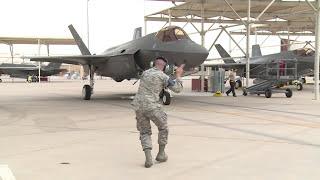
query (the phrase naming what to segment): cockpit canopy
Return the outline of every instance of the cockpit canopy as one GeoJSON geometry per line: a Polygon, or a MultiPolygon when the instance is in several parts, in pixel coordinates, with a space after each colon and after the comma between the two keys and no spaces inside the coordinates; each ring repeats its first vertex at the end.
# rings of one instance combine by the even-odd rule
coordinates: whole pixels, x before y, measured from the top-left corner
{"type": "Polygon", "coordinates": [[[164,42],[175,41],[185,39],[190,39],[187,34],[182,28],[175,26],[171,26],[164,28],[157,32],[156,36],[160,41],[164,42]]]}
{"type": "Polygon", "coordinates": [[[293,51],[294,53],[295,54],[299,56],[305,56],[303,57],[309,56],[313,56],[315,52],[314,51],[314,50],[307,48],[303,48],[301,49],[297,49],[293,51]]]}

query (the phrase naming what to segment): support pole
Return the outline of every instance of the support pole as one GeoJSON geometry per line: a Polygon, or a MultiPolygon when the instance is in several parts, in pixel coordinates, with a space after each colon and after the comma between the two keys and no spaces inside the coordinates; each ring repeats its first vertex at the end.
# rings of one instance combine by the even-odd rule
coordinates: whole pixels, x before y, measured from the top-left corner
{"type": "MultiPolygon", "coordinates": [[[[246,37],[246,35],[245,35],[240,39],[241,40],[236,43],[239,45],[246,37]]],[[[236,47],[238,47],[237,45],[232,48],[231,46],[230,49],[230,54],[233,52],[236,47]]],[[[243,49],[242,51],[244,55],[245,58],[246,53],[244,53],[243,49]]],[[[230,37],[230,42],[232,40],[230,37]]]]}
{"type": "Polygon", "coordinates": [[[310,7],[311,8],[316,12],[317,12],[317,9],[308,1],[310,0],[305,0],[310,7]]]}
{"type": "Polygon", "coordinates": [[[45,45],[47,46],[47,56],[50,56],[50,49],[49,44],[45,45]]]}
{"type": "MultiPolygon", "coordinates": [[[[246,24],[247,23],[243,21],[242,18],[236,11],[232,6],[227,0],[224,0],[225,2],[230,8],[233,12],[239,19],[245,26],[246,24]]],[[[250,5],[250,2],[249,3],[250,5]]]]}
{"type": "Polygon", "coordinates": [[[147,19],[145,17],[144,24],[144,35],[147,35],[147,19]]]}
{"type": "Polygon", "coordinates": [[[260,45],[261,46],[268,40],[271,35],[268,35],[260,45]]]}
{"type": "Polygon", "coordinates": [[[221,26],[221,27],[231,39],[237,46],[242,52],[245,56],[246,54],[242,48],[241,47],[232,36],[225,28],[226,27],[221,26]]]}
{"type": "Polygon", "coordinates": [[[272,0],[262,12],[258,15],[256,19],[257,19],[257,22],[261,17],[272,5],[275,1],[276,0],[272,0]]]}
{"type": "Polygon", "coordinates": [[[89,43],[90,41],[89,33],[90,35],[89,30],[89,0],[87,0],[87,45],[89,50],[90,45],[89,43]]]}
{"type": "MultiPolygon", "coordinates": [[[[275,1],[276,0],[272,0],[262,12],[257,16],[255,21],[258,22],[259,20],[262,16],[272,5],[275,1]]],[[[255,44],[258,44],[257,29],[257,27],[255,27],[255,44]]]]}
{"type": "Polygon", "coordinates": [[[233,39],[229,38],[229,54],[231,54],[232,50],[232,40],[233,39]]]}
{"type": "Polygon", "coordinates": [[[287,51],[289,51],[291,47],[290,36],[290,28],[288,25],[287,32],[288,30],[287,34],[288,32],[287,36],[288,40],[287,45],[287,51]]]}
{"type": "Polygon", "coordinates": [[[319,64],[320,40],[320,26],[319,28],[320,22],[320,0],[317,1],[316,18],[316,43],[315,41],[316,49],[315,55],[314,72],[314,76],[315,82],[314,87],[315,95],[314,99],[317,100],[319,100],[319,64]]]}
{"type": "Polygon", "coordinates": [[[167,22],[160,28],[162,29],[169,23],[167,22]]]}
{"type": "Polygon", "coordinates": [[[13,56],[14,56],[13,52],[14,54],[13,49],[13,44],[11,44],[9,45],[10,49],[10,52],[12,64],[14,63],[13,60],[14,59],[13,56]]]}
{"type": "MultiPolygon", "coordinates": [[[[41,63],[39,60],[38,65],[38,82],[41,83],[41,63]]],[[[41,43],[39,38],[38,40],[38,56],[40,56],[41,47],[41,43]]]]}
{"type": "MultiPolygon", "coordinates": [[[[201,44],[204,48],[205,44],[205,38],[204,23],[204,3],[202,0],[201,9],[201,33],[200,31],[201,39],[201,44]]],[[[204,89],[205,81],[204,83],[205,79],[205,68],[203,63],[201,66],[201,90],[202,92],[206,91],[204,89]]]]}
{"type": "Polygon", "coordinates": [[[171,9],[168,9],[169,19],[169,23],[168,21],[169,25],[170,27],[172,22],[171,17],[172,19],[171,13],[171,9]]]}
{"type": "Polygon", "coordinates": [[[258,37],[257,32],[257,28],[256,27],[254,28],[255,34],[255,45],[259,44],[258,43],[258,37]]]}
{"type": "MultiPolygon", "coordinates": [[[[191,21],[190,23],[194,28],[197,32],[201,34],[201,30],[199,30],[191,21]]],[[[201,25],[203,22],[204,21],[201,21],[201,25]]]]}
{"type": "Polygon", "coordinates": [[[193,33],[188,33],[189,35],[194,34],[200,33],[200,32],[196,26],[192,23],[193,19],[193,16],[191,16],[190,20],[186,15],[185,17],[187,21],[187,23],[190,23],[194,28],[197,32],[193,33]]]}
{"type": "Polygon", "coordinates": [[[223,29],[222,29],[214,41],[210,47],[208,51],[210,52],[213,47],[214,46],[216,42],[219,38],[223,31],[223,29]]]}
{"type": "Polygon", "coordinates": [[[248,0],[248,4],[247,21],[247,34],[246,51],[246,87],[249,87],[250,71],[250,32],[251,28],[250,19],[251,0],[248,0]]]}

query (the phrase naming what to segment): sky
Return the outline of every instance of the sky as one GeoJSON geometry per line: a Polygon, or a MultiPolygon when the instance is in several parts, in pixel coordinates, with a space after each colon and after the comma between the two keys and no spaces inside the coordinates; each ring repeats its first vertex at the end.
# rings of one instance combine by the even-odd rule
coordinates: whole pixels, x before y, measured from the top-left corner
{"type": "MultiPolygon", "coordinates": [[[[87,0],[1,0],[0,5],[1,9],[0,14],[1,20],[0,37],[10,36],[17,37],[72,37],[67,26],[72,23],[86,44],[87,42],[87,13],[86,15],[87,0]]],[[[99,54],[109,47],[124,43],[132,39],[133,31],[136,27],[144,27],[144,15],[159,11],[173,6],[172,2],[161,2],[138,0],[89,0],[89,7],[90,48],[91,53],[99,54]]],[[[80,53],[76,46],[52,46],[50,50],[51,55],[76,54],[80,53]]],[[[15,55],[37,55],[39,47],[35,46],[15,45],[14,48],[15,55]]],[[[234,49],[235,45],[230,43],[226,34],[223,34],[221,39],[217,42],[222,44],[227,50],[234,49]]],[[[154,32],[160,29],[164,24],[163,22],[148,22],[148,33],[154,32]]],[[[207,34],[205,47],[209,48],[215,37],[219,31],[215,31],[207,34]]],[[[278,37],[272,37],[263,46],[278,46],[280,41],[278,37]]],[[[0,45],[0,57],[8,56],[10,51],[8,45],[0,45]]],[[[262,54],[267,54],[279,51],[279,47],[271,47],[262,49],[262,54]]],[[[200,43],[200,35],[189,35],[194,41],[200,43]]],[[[185,29],[188,33],[196,31],[191,25],[187,25],[185,29]]],[[[235,56],[242,56],[241,52],[236,48],[231,55],[235,56]]],[[[214,49],[210,54],[210,57],[219,57],[214,49]]],[[[41,47],[41,55],[46,55],[46,47],[41,47]]],[[[261,43],[266,37],[260,36],[257,41],[261,43]]],[[[243,36],[234,36],[237,41],[241,40],[243,36]]],[[[185,23],[176,23],[173,25],[183,26],[185,23]]],[[[243,40],[240,45],[245,46],[245,40],[243,40]]],[[[253,36],[252,43],[255,41],[253,36]]],[[[0,61],[5,60],[1,57],[0,61]]]]}
{"type": "MultiPolygon", "coordinates": [[[[86,44],[87,42],[87,0],[25,0],[1,0],[0,4],[1,8],[0,14],[1,20],[0,37],[45,37],[72,38],[67,26],[72,23],[86,44]]],[[[113,1],[97,0],[89,0],[89,20],[90,42],[90,50],[94,53],[100,53],[109,47],[120,44],[132,39],[134,29],[137,27],[144,27],[144,14],[162,9],[168,7],[168,3],[155,3],[149,8],[145,9],[145,4],[144,0],[117,0],[113,1]]],[[[77,47],[59,46],[55,46],[51,48],[51,54],[64,53],[70,54],[79,53],[77,47]]],[[[14,49],[16,54],[21,54],[25,53],[36,54],[39,47],[35,46],[15,45],[14,49]]],[[[9,54],[9,47],[5,45],[0,45],[0,55],[9,54]]],[[[42,47],[41,51],[42,55],[46,53],[46,47],[42,47]]]]}

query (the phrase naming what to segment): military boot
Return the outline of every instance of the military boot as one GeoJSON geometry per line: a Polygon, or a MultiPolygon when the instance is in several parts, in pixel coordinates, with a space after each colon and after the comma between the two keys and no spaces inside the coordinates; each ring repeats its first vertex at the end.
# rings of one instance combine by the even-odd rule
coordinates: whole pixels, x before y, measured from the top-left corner
{"type": "Polygon", "coordinates": [[[145,167],[148,168],[149,168],[153,165],[153,161],[151,153],[151,149],[145,149],[144,151],[146,159],[145,163],[145,167]]]}
{"type": "Polygon", "coordinates": [[[159,145],[159,151],[157,155],[156,160],[160,162],[166,162],[168,158],[168,157],[165,152],[164,149],[165,149],[165,145],[159,145]]]}

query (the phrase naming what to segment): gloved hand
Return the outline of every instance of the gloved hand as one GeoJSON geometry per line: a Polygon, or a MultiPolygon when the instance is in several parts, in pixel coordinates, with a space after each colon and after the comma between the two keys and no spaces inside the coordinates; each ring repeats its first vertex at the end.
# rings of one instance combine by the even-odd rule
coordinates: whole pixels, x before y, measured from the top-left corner
{"type": "Polygon", "coordinates": [[[175,71],[176,78],[180,79],[182,76],[184,72],[184,70],[185,64],[181,64],[175,71]]]}

